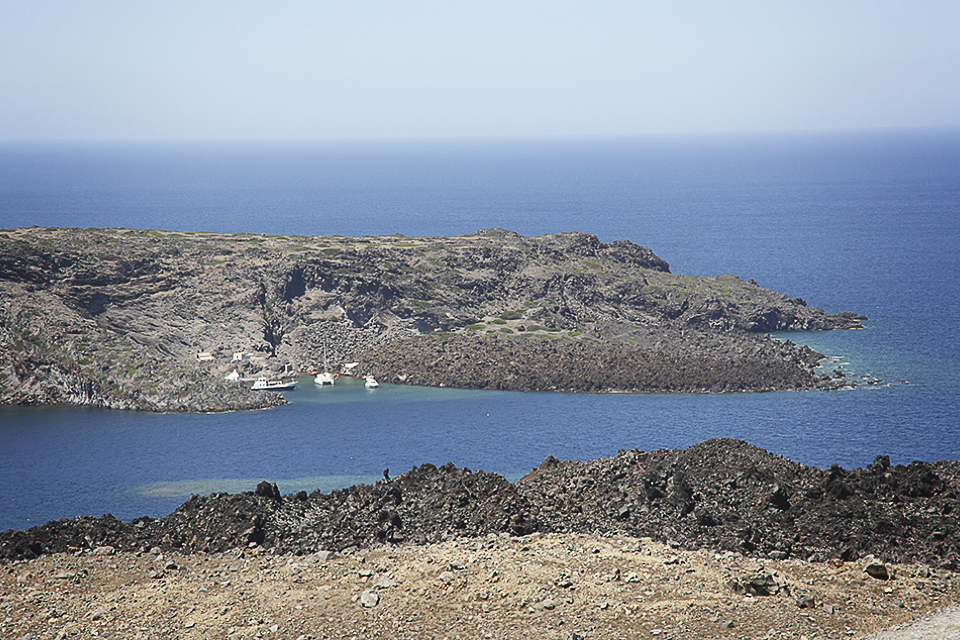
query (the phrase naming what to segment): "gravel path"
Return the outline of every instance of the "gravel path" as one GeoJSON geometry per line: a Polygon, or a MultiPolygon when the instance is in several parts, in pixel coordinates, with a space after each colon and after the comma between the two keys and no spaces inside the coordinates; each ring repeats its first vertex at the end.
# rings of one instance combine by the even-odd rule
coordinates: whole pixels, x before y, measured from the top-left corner
{"type": "Polygon", "coordinates": [[[862,640],[960,640],[960,606],[955,605],[936,611],[931,612],[910,622],[871,634],[862,640]]]}

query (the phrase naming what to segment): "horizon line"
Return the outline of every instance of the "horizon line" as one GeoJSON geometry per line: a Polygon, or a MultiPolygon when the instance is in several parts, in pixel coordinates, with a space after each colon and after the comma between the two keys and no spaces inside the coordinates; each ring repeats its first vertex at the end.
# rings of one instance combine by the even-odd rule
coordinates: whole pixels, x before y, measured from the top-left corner
{"type": "Polygon", "coordinates": [[[653,139],[674,139],[822,135],[837,134],[960,131],[960,124],[939,124],[935,125],[906,125],[863,127],[847,127],[794,129],[722,130],[675,131],[667,132],[643,132],[624,134],[579,134],[479,135],[441,136],[437,135],[405,136],[275,137],[66,137],[0,138],[0,144],[55,143],[102,144],[157,143],[284,143],[316,144],[321,143],[408,143],[485,142],[610,141],[653,139]]]}

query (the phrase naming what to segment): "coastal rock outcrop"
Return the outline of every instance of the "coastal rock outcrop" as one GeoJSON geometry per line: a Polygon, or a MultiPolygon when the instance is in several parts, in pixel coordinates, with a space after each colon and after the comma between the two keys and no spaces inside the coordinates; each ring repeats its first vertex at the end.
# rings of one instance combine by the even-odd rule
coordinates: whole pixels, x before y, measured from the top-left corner
{"type": "Polygon", "coordinates": [[[276,406],[284,399],[273,393],[256,393],[223,379],[235,369],[240,377],[291,375],[319,367],[327,357],[334,369],[358,361],[352,371],[392,382],[456,387],[582,391],[713,391],[830,388],[840,383],[811,371],[820,355],[791,343],[771,340],[766,331],[856,329],[864,318],[852,313],[831,314],[733,275],[698,277],[671,274],[668,264],[646,248],[624,241],[605,243],[588,234],[573,232],[530,238],[496,228],[458,237],[412,238],[401,236],[350,238],[198,233],[150,230],[30,228],[0,231],[0,404],[67,404],[156,411],[222,411],[276,406]]]}
{"type": "Polygon", "coordinates": [[[0,559],[15,560],[50,553],[109,546],[125,551],[161,550],[184,552],[215,552],[251,546],[279,553],[309,554],[322,550],[341,552],[384,545],[420,544],[498,534],[521,536],[537,532],[616,534],[652,538],[679,548],[729,550],[756,557],[854,561],[872,554],[877,562],[918,562],[956,571],[960,556],[960,460],[892,466],[882,456],[869,466],[848,471],[835,465],[825,470],[798,464],[739,440],[715,439],[683,449],[622,452],[611,458],[588,461],[560,461],[551,456],[515,484],[496,474],[444,465],[423,464],[402,475],[323,494],[318,491],[281,496],[276,486],[264,483],[249,493],[193,496],[165,519],[140,518],[126,524],[110,516],[63,519],[23,531],[0,533],[0,559]]]}

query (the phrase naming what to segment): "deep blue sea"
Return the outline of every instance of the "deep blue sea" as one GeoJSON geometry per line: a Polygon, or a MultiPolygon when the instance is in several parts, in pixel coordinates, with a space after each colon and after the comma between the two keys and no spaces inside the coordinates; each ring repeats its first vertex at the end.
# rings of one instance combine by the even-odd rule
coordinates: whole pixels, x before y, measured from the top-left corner
{"type": "Polygon", "coordinates": [[[779,455],[812,465],[864,466],[883,453],[895,463],[960,457],[960,129],[620,139],[311,143],[0,143],[0,226],[122,227],[312,235],[453,235],[498,226],[529,235],[575,230],[596,234],[603,242],[624,239],[649,247],[680,273],[698,275],[733,273],[830,311],[852,310],[870,317],[863,331],[784,335],[832,356],[849,374],[873,374],[887,383],[853,391],[708,395],[591,395],[470,391],[389,386],[372,391],[348,380],[318,391],[305,379],[286,407],[270,411],[199,416],[157,415],[70,408],[0,408],[0,530],[33,526],[59,517],[110,513],[122,519],[166,515],[193,493],[251,490],[263,478],[277,483],[283,493],[374,481],[386,467],[394,476],[422,463],[454,464],[518,477],[551,454],[562,459],[607,457],[627,448],[685,447],[711,437],[739,437],[779,455]]]}

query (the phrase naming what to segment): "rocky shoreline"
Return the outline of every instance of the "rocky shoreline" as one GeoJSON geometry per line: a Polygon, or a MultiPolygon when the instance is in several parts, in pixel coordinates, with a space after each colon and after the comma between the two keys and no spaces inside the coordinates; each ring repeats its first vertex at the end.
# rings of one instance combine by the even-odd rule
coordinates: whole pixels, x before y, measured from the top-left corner
{"type": "Polygon", "coordinates": [[[250,548],[300,555],[326,551],[345,553],[387,545],[428,544],[456,538],[477,538],[489,535],[523,536],[535,533],[575,533],[645,537],[680,548],[730,551],[757,558],[852,561],[871,554],[890,562],[920,562],[950,571],[960,568],[960,460],[892,466],[883,455],[865,469],[815,468],[792,462],[738,440],[716,439],[682,449],[647,452],[630,450],[608,459],[562,462],[550,457],[515,484],[499,475],[447,465],[423,465],[396,477],[322,494],[318,491],[282,496],[278,488],[265,482],[249,493],[193,496],[165,519],[139,518],[127,524],[109,515],[58,520],[23,531],[0,533],[0,559],[8,561],[106,546],[122,551],[211,552],[250,548]]]}
{"type": "Polygon", "coordinates": [[[456,237],[299,237],[119,229],[33,228],[0,231],[0,404],[71,405],[168,412],[207,412],[265,408],[285,402],[282,397],[224,381],[234,369],[243,377],[292,375],[324,366],[372,375],[385,382],[471,388],[600,392],[751,391],[830,388],[858,383],[812,370],[822,356],[806,348],[770,339],[768,332],[859,328],[864,317],[848,312],[832,314],[733,275],[698,277],[671,274],[668,264],[646,248],[627,242],[602,243],[593,235],[575,232],[528,238],[499,228],[456,237]]]}

